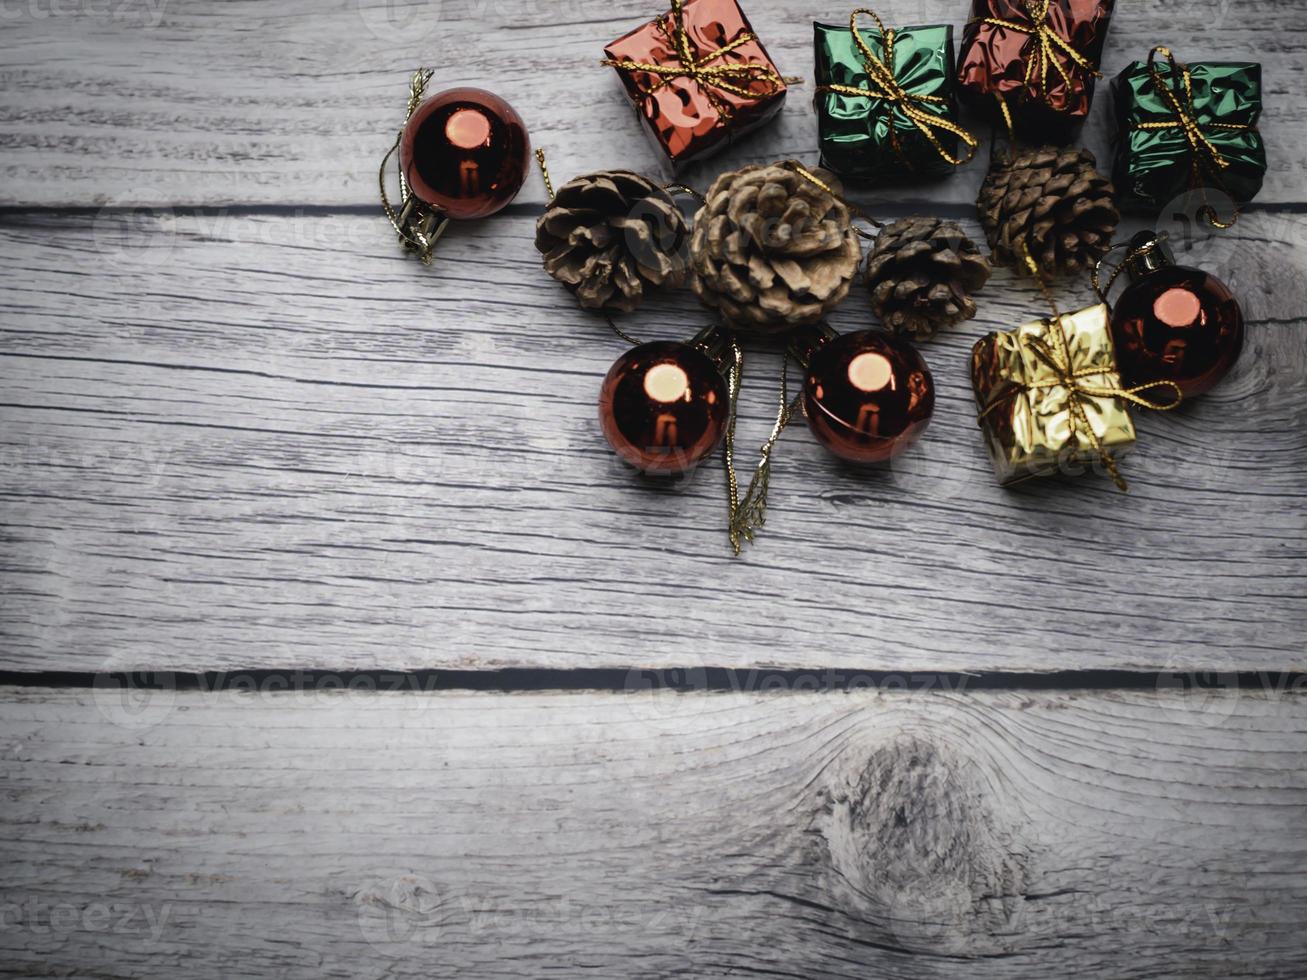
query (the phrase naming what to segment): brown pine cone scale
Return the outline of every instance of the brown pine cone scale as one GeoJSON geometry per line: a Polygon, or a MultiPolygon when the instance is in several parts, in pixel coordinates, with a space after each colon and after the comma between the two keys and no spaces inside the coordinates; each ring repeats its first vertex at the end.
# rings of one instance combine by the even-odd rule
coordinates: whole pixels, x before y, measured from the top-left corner
{"type": "Polygon", "coordinates": [[[908,334],[919,340],[933,336],[938,330],[974,317],[977,307],[970,295],[984,286],[991,273],[990,263],[957,224],[933,217],[912,217],[888,223],[880,232],[868,260],[865,277],[873,311],[892,332],[908,334]]]}
{"type": "Polygon", "coordinates": [[[1023,245],[1044,275],[1089,270],[1109,248],[1120,217],[1114,201],[1114,187],[1109,179],[1097,171],[1094,155],[1084,148],[1047,146],[1015,149],[1005,158],[996,158],[981,187],[976,206],[996,263],[1021,265],[1023,245]]]}
{"type": "Polygon", "coordinates": [[[685,218],[668,192],[650,180],[629,171],[605,171],[581,176],[560,187],[536,225],[536,246],[543,256],[545,271],[572,290],[581,306],[591,309],[630,312],[638,307],[648,287],[682,287],[688,271],[686,250],[688,231],[685,218]]]}
{"type": "MultiPolygon", "coordinates": [[[[705,306],[716,309],[729,325],[742,330],[768,334],[819,321],[846,296],[862,255],[848,208],[836,197],[799,174],[791,165],[779,164],[755,165],[719,176],[711,187],[695,219],[690,248],[693,274],[691,285],[705,306]]],[[[829,186],[834,178],[820,171],[815,175],[829,186]]]]}

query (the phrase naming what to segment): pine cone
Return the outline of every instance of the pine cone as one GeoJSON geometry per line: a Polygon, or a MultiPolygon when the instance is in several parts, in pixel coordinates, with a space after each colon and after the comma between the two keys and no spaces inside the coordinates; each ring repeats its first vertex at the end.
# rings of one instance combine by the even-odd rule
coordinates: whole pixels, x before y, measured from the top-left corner
{"type": "Polygon", "coordinates": [[[911,217],[890,223],[880,231],[868,261],[865,280],[871,295],[872,309],[886,327],[896,333],[909,333],[917,339],[928,339],[940,328],[953,325],[976,315],[976,305],[969,295],[984,286],[991,273],[990,263],[957,224],[932,217],[911,217]]]}
{"type": "MultiPolygon", "coordinates": [[[[752,165],[716,178],[708,193],[706,205],[696,215],[690,248],[693,267],[692,287],[704,305],[718,310],[725,321],[736,328],[761,332],[775,332],[818,321],[845,297],[862,255],[847,206],[784,164],[752,165]]],[[[834,179],[820,170],[816,175],[829,185],[834,179]]]]}
{"type": "Polygon", "coordinates": [[[536,225],[536,248],[543,254],[545,271],[572,290],[583,308],[630,312],[639,306],[647,286],[682,287],[688,271],[686,248],[688,230],[685,218],[668,192],[643,176],[626,171],[597,172],[576,178],[561,187],[536,225]]]}
{"type": "Polygon", "coordinates": [[[1095,169],[1095,156],[1083,148],[1044,146],[1014,150],[1006,161],[996,158],[982,185],[976,206],[996,263],[1019,264],[1022,241],[1042,273],[1048,275],[1091,268],[1108,249],[1120,216],[1113,200],[1114,185],[1095,169]]]}

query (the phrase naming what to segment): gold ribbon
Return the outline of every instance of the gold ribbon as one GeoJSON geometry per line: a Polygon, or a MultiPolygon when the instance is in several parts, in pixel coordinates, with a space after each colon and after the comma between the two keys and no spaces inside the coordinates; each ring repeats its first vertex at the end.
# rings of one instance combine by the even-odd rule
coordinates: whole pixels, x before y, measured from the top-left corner
{"type": "Polygon", "coordinates": [[[730,107],[720,101],[711,90],[715,88],[742,98],[755,99],[772,94],[784,87],[786,81],[768,66],[750,63],[711,64],[732,51],[756,39],[752,32],[744,32],[736,39],[697,59],[684,23],[684,0],[671,0],[670,11],[673,23],[670,35],[677,54],[678,65],[666,65],[622,59],[604,59],[601,64],[627,71],[640,71],[658,76],[659,82],[646,90],[649,95],[676,78],[688,78],[702,85],[711,102],[723,117],[730,117],[730,107]],[[766,81],[770,87],[765,92],[756,92],[743,85],[757,81],[766,81]]]}
{"type": "MultiPolygon", "coordinates": [[[[886,28],[875,12],[866,8],[857,8],[850,14],[849,25],[853,39],[862,56],[869,83],[867,88],[837,84],[822,85],[816,89],[816,93],[834,93],[848,96],[882,99],[895,105],[926,138],[943,159],[955,166],[965,163],[974,157],[979,144],[977,139],[960,126],[932,111],[925,103],[935,103],[947,106],[949,100],[940,96],[910,93],[901,86],[893,72],[894,31],[886,28]],[[865,13],[875,21],[883,41],[885,56],[883,61],[875,55],[858,29],[857,16],[865,13]],[[959,158],[952,155],[942,145],[934,130],[941,130],[957,136],[968,148],[965,157],[959,158]]],[[[889,127],[889,138],[895,153],[906,162],[892,118],[889,127]]]]}
{"type": "MultiPolygon", "coordinates": [[[[1202,129],[1196,119],[1193,101],[1191,74],[1187,66],[1178,63],[1168,47],[1159,45],[1150,50],[1147,65],[1153,85],[1175,117],[1171,120],[1139,123],[1137,128],[1148,130],[1179,128],[1191,147],[1191,184],[1196,187],[1202,187],[1204,165],[1219,189],[1228,195],[1219,173],[1230,165],[1202,129]],[[1159,53],[1167,60],[1172,81],[1179,75],[1183,96],[1178,94],[1154,62],[1159,53]]],[[[1236,222],[1238,211],[1229,222],[1221,222],[1210,204],[1205,203],[1199,212],[1216,228],[1229,228],[1236,222]]],[[[1235,130],[1248,130],[1252,128],[1249,124],[1209,122],[1208,127],[1235,130]]]]}
{"type": "MultiPolygon", "coordinates": [[[[1047,21],[1051,0],[1025,0],[1024,8],[1031,23],[1023,23],[995,17],[980,18],[979,23],[1031,35],[1037,45],[1034,57],[1026,57],[1023,85],[1031,85],[1038,62],[1040,89],[1044,103],[1048,103],[1048,71],[1051,64],[1069,89],[1073,84],[1069,73],[1056,56],[1058,51],[1066,55],[1074,64],[1094,77],[1102,77],[1092,62],[1049,26],[1047,21]]],[[[1011,135],[1013,128],[1010,112],[1002,97],[998,96],[1001,112],[1011,135]]]]}
{"type": "Polygon", "coordinates": [[[1063,386],[1068,393],[1072,437],[1082,431],[1119,490],[1126,491],[1128,486],[1120,473],[1113,456],[1104,446],[1090,423],[1085,405],[1089,399],[1103,397],[1119,398],[1140,407],[1161,411],[1169,411],[1178,407],[1184,397],[1177,383],[1167,380],[1159,380],[1127,388],[1116,385],[1086,385],[1083,378],[1108,373],[1101,367],[1074,368],[1069,344],[1063,322],[1063,318],[1038,272],[1036,263],[1023,248],[1022,253],[1029,270],[1035,277],[1053,310],[1054,317],[1044,320],[1053,330],[1058,342],[1056,350],[1038,337],[1026,335],[1019,336],[1018,341],[1049,367],[1055,376],[1048,380],[1014,382],[988,401],[978,418],[981,425],[990,413],[1012,400],[1018,393],[1063,386]],[[1155,389],[1169,389],[1175,397],[1168,403],[1155,402],[1143,397],[1143,393],[1155,389]]]}
{"type": "Polygon", "coordinates": [[[738,341],[731,337],[732,362],[728,371],[729,417],[723,445],[723,456],[728,488],[728,535],[735,555],[739,556],[745,543],[752,543],[765,522],[773,460],[772,455],[783,432],[801,405],[802,391],[790,398],[788,377],[790,354],[786,354],[782,366],[778,409],[771,433],[760,449],[760,458],[742,498],[735,463],[736,424],[738,400],[743,378],[744,355],[738,341]]]}
{"type": "Polygon", "coordinates": [[[1096,262],[1091,271],[1091,285],[1103,304],[1111,308],[1111,303],[1108,295],[1115,281],[1131,262],[1146,255],[1169,238],[1166,232],[1160,232],[1145,244],[1132,248],[1129,242],[1119,243],[1110,247],[1096,262]],[[1127,249],[1126,255],[1114,266],[1106,284],[1101,285],[1101,269],[1108,256],[1119,249],[1127,249]]]}
{"type": "MultiPolygon", "coordinates": [[[[382,159],[379,170],[379,186],[381,205],[386,216],[406,249],[415,252],[424,264],[430,264],[435,243],[444,227],[444,218],[433,233],[429,235],[418,229],[409,227],[402,218],[402,213],[413,198],[410,185],[402,167],[397,168],[401,197],[399,212],[392,206],[386,188],[386,171],[390,161],[401,145],[404,130],[402,126],[391,147],[382,159]]],[[[405,120],[406,124],[423,99],[426,87],[434,73],[434,68],[419,68],[411,75],[405,120]]]]}
{"type": "MultiPolygon", "coordinates": [[[[851,215],[866,221],[874,227],[880,229],[884,227],[884,223],[877,220],[840,194],[829,184],[796,161],[790,160],[781,164],[833,198],[847,208],[851,215]]],[[[855,227],[854,232],[861,237],[868,240],[874,240],[876,236],[855,227]]]]}

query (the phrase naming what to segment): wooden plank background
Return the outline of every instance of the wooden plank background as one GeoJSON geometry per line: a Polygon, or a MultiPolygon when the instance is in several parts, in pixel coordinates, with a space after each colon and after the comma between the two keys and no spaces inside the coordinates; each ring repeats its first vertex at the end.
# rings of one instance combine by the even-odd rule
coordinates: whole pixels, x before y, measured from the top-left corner
{"type": "MultiPolygon", "coordinates": [[[[1108,76],[1162,42],[1184,58],[1259,59],[1266,68],[1267,187],[1233,231],[1212,239],[1169,221],[1183,255],[1231,282],[1250,321],[1245,357],[1219,390],[1168,417],[1141,415],[1128,496],[1093,475],[997,489],[974,424],[965,359],[976,337],[1043,312],[1034,289],[998,271],[975,320],[924,347],[940,397],[926,440],[890,467],[865,473],[833,463],[798,424],[781,445],[767,530],[741,559],[728,555],[720,471],[707,466],[679,485],[637,480],[605,448],[593,417],[600,376],[624,347],[541,272],[531,241],[544,190],[534,178],[505,214],[446,235],[433,270],[402,256],[375,204],[374,169],[399,123],[409,70],[435,64],[433,87],[480,83],[518,106],[559,179],[602,167],[659,168],[599,56],[602,45],[658,12],[646,2],[27,0],[0,14],[0,671],[0,975],[130,977],[650,976],[1299,978],[1306,953],[1303,637],[1307,622],[1307,216],[1301,155],[1307,16],[1297,0],[1122,3],[1103,60],[1108,76]],[[496,667],[539,691],[425,690],[455,669],[491,689],[496,667]],[[262,670],[195,691],[166,672],[262,670]],[[724,691],[703,691],[708,668],[735,668],[724,691]],[[810,675],[753,673],[767,667],[831,669],[810,675]]],[[[878,216],[946,213],[978,236],[972,205],[984,166],[983,157],[944,182],[850,192],[878,216]]],[[[793,156],[815,163],[815,119],[801,88],[773,126],[685,176],[696,187],[740,164],[793,156]]],[[[811,75],[811,20],[841,21],[844,8],[746,0],[749,17],[784,71],[811,75]]],[[[769,431],[778,348],[752,348],[740,442],[757,446],[769,431]]],[[[707,320],[688,295],[655,301],[627,326],[640,337],[684,338],[707,320]]],[[[899,0],[877,8],[889,24],[964,22],[965,0],[899,0]]],[[[1084,142],[1108,162],[1107,96],[1101,87],[1084,142]]],[[[847,331],[871,322],[857,291],[832,320],[847,331]]],[[[1085,283],[1059,285],[1065,308],[1090,301],[1085,283]]]]}
{"type": "MultiPolygon", "coordinates": [[[[974,421],[966,351],[983,329],[1019,323],[1041,307],[1037,292],[1001,272],[983,294],[982,317],[925,348],[940,393],[935,418],[922,444],[886,471],[864,473],[836,464],[798,424],[781,445],[767,530],[742,559],[732,559],[724,531],[724,484],[715,463],[678,489],[633,477],[606,448],[594,418],[598,380],[623,347],[600,322],[576,310],[535,265],[530,217],[511,217],[451,236],[435,274],[404,261],[375,217],[175,216],[162,240],[106,218],[100,236],[133,257],[91,277],[71,259],[83,241],[83,216],[11,216],[0,237],[16,273],[4,300],[6,558],[3,666],[17,668],[305,666],[374,667],[779,665],[951,670],[1205,667],[1278,670],[1299,666],[1307,603],[1304,575],[1307,355],[1300,321],[1282,322],[1276,312],[1304,304],[1304,277],[1275,263],[1300,225],[1253,213],[1223,242],[1253,321],[1246,355],[1221,389],[1172,416],[1140,414],[1141,448],[1123,464],[1134,488],[1123,496],[1102,476],[1047,481],[1013,492],[997,488],[974,421]]],[[[743,403],[742,445],[760,444],[770,424],[777,358],[764,352],[743,403]]],[[[677,337],[704,320],[687,298],[641,317],[645,335],[677,337]]],[[[834,320],[843,329],[867,322],[855,299],[834,320]]]]}
{"type": "MultiPolygon", "coordinates": [[[[417,64],[434,66],[433,89],[471,83],[500,92],[520,110],[537,144],[547,147],[561,176],[617,165],[653,173],[660,164],[637,127],[610,69],[598,66],[604,45],[660,12],[643,0],[287,0],[274,5],[248,0],[211,5],[175,0],[86,0],[65,16],[38,16],[63,5],[62,0],[27,0],[36,15],[7,17],[0,45],[5,83],[0,99],[0,203],[23,205],[134,203],[157,205],[374,205],[376,164],[402,121],[407,75],[417,64]]],[[[1259,60],[1265,65],[1265,131],[1272,136],[1272,165],[1261,203],[1300,204],[1306,165],[1294,149],[1307,117],[1301,98],[1306,43],[1298,0],[1158,0],[1148,3],[1120,3],[1102,62],[1106,81],[1157,43],[1171,45],[1181,59],[1259,60]]],[[[736,165],[793,156],[815,160],[815,117],[811,109],[812,21],[844,22],[851,6],[765,0],[745,5],[751,23],[784,73],[804,75],[809,84],[794,89],[783,113],[765,132],[687,175],[699,186],[736,165]]],[[[958,175],[938,183],[893,189],[870,196],[935,209],[942,201],[970,205],[984,169],[984,155],[958,175]]],[[[888,25],[951,23],[958,38],[970,0],[895,0],[875,7],[888,25]]],[[[1107,146],[1108,99],[1097,96],[1085,141],[1094,149],[1107,146]]],[[[539,205],[545,191],[533,180],[520,201],[539,205]]]]}
{"type": "MultiPolygon", "coordinates": [[[[1104,66],[1108,76],[1161,40],[1188,57],[1262,58],[1271,171],[1256,210],[1220,238],[1182,238],[1182,251],[1238,289],[1251,322],[1247,354],[1221,389],[1170,417],[1142,417],[1129,497],[1097,478],[1060,479],[1010,492],[995,487],[972,416],[965,357],[974,338],[1041,312],[1039,295],[1000,272],[982,295],[979,317],[926,348],[941,398],[926,441],[891,467],[867,473],[835,464],[798,425],[781,446],[771,521],[756,549],[734,561],[724,540],[722,475],[709,466],[678,487],[638,480],[613,459],[593,421],[598,378],[623,347],[541,272],[530,239],[542,192],[536,179],[504,216],[451,232],[430,271],[403,257],[375,208],[374,166],[395,128],[410,66],[437,64],[434,84],[487,83],[517,102],[560,177],[603,166],[658,167],[612,79],[591,62],[602,44],[651,12],[640,4],[352,3],[135,4],[11,18],[0,42],[7,82],[0,96],[0,255],[9,276],[0,304],[3,536],[0,666],[22,670],[262,666],[383,667],[763,665],[982,670],[1299,668],[1307,607],[1304,408],[1302,165],[1293,149],[1302,131],[1302,9],[1287,0],[1258,6],[1254,17],[1227,3],[1122,5],[1104,66]]],[[[814,161],[814,116],[799,89],[776,125],[686,178],[703,186],[718,169],[785,155],[814,161]]],[[[978,237],[972,207],[983,159],[945,182],[856,194],[884,217],[922,209],[955,215],[978,237]]],[[[750,4],[755,25],[785,70],[811,73],[810,20],[837,14],[810,5],[750,4]]],[[[758,445],[769,427],[778,352],[755,350],[741,425],[742,446],[758,445]]],[[[644,337],[689,336],[706,318],[684,295],[653,304],[629,326],[644,337]]],[[[962,4],[926,0],[881,9],[890,22],[963,21],[962,4]]],[[[1107,160],[1105,85],[1084,139],[1107,160]]],[[[841,330],[869,325],[860,292],[833,319],[841,330]]],[[[1059,289],[1067,307],[1090,301],[1083,282],[1059,289]]]]}
{"type": "Polygon", "coordinates": [[[1199,692],[860,692],[848,695],[407,694],[166,692],[126,707],[109,687],[84,690],[10,689],[0,731],[6,804],[0,813],[6,928],[0,929],[0,972],[103,976],[510,977],[547,975],[830,978],[1285,977],[1302,975],[1307,784],[1299,762],[1307,747],[1301,693],[1239,690],[1220,700],[1199,692]]]}

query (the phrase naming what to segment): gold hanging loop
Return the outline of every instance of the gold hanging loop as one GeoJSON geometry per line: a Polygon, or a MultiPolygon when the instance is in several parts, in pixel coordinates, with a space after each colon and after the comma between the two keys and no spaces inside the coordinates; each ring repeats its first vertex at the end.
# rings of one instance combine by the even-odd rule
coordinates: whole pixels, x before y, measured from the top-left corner
{"type": "MultiPolygon", "coordinates": [[[[382,209],[405,248],[416,253],[424,264],[430,265],[435,244],[449,223],[448,218],[430,209],[415,198],[402,167],[397,167],[401,202],[398,211],[392,206],[386,188],[386,171],[392,158],[400,147],[404,130],[402,126],[392,145],[382,159],[379,170],[379,189],[382,209]]],[[[435,72],[430,68],[419,68],[411,75],[405,120],[406,124],[423,99],[426,86],[435,72]]]]}
{"type": "Polygon", "coordinates": [[[734,459],[735,443],[735,425],[739,392],[742,382],[743,354],[737,342],[732,340],[733,363],[728,378],[730,397],[730,413],[724,445],[724,457],[727,476],[729,505],[728,534],[735,554],[740,555],[744,542],[752,543],[765,522],[774,450],[782,434],[801,404],[802,392],[790,399],[788,380],[790,357],[788,351],[783,359],[777,412],[771,433],[760,449],[760,458],[744,494],[741,499],[734,459]]]}

